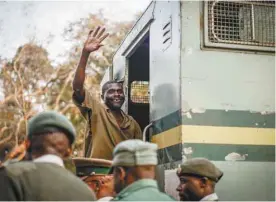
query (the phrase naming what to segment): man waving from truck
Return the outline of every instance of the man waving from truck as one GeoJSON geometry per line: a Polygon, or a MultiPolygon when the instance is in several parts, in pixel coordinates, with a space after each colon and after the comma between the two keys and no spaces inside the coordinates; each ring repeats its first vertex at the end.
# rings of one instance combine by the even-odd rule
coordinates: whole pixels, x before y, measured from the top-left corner
{"type": "Polygon", "coordinates": [[[124,113],[121,108],[125,100],[125,97],[122,83],[115,81],[107,81],[102,87],[101,97],[104,102],[104,104],[97,100],[94,94],[84,87],[85,75],[85,71],[89,55],[93,52],[98,50],[102,45],[103,40],[109,35],[105,32],[105,28],[98,27],[94,30],[90,31],[87,39],[85,42],[73,82],[73,101],[87,121],[88,134],[85,141],[85,156],[93,158],[99,158],[111,160],[112,158],[112,152],[115,146],[122,141],[129,139],[142,139],[142,133],[139,125],[132,117],[124,113]]]}

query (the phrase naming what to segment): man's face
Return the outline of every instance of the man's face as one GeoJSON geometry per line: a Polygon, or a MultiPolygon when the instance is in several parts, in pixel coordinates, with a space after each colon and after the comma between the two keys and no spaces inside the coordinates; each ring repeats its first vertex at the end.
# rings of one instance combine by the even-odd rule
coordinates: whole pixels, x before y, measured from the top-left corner
{"type": "Polygon", "coordinates": [[[176,190],[179,192],[179,196],[181,201],[198,201],[202,199],[203,197],[203,191],[201,179],[196,177],[186,176],[181,175],[177,177],[179,177],[180,183],[177,188],[176,190]]]}
{"type": "Polygon", "coordinates": [[[112,110],[119,110],[123,104],[125,100],[125,96],[123,91],[123,87],[122,84],[118,83],[110,83],[112,84],[108,84],[108,88],[105,92],[103,96],[104,103],[112,110]]]}
{"type": "Polygon", "coordinates": [[[114,181],[114,189],[117,194],[120,192],[127,186],[126,182],[125,178],[126,180],[126,174],[125,170],[121,167],[115,167],[113,171],[114,181]]]}

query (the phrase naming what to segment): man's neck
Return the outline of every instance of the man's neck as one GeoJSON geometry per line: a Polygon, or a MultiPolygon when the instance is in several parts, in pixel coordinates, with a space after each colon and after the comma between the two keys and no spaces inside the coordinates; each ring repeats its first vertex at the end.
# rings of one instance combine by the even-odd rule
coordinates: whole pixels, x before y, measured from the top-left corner
{"type": "Polygon", "coordinates": [[[39,162],[44,163],[53,163],[58,165],[64,167],[64,165],[63,161],[59,156],[52,154],[45,154],[43,155],[42,155],[38,157],[34,158],[34,160],[32,161],[36,162],[41,163],[39,162]]]}
{"type": "Polygon", "coordinates": [[[123,121],[123,117],[121,111],[122,110],[111,110],[111,111],[117,122],[119,126],[120,126],[123,121]]]}

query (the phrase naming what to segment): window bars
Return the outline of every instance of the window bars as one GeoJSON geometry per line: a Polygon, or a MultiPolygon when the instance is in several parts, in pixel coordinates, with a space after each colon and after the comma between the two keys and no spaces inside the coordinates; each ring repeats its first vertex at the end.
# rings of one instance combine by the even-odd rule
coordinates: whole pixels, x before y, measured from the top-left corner
{"type": "Polygon", "coordinates": [[[133,81],[131,84],[131,101],[135,103],[145,103],[143,104],[149,103],[149,82],[147,81],[133,81]]]}
{"type": "Polygon", "coordinates": [[[208,42],[219,44],[224,44],[243,45],[239,48],[245,48],[249,46],[262,47],[271,47],[274,51],[275,43],[275,1],[209,1],[205,3],[205,12],[207,11],[207,17],[205,13],[205,17],[207,20],[207,24],[208,42]]]}

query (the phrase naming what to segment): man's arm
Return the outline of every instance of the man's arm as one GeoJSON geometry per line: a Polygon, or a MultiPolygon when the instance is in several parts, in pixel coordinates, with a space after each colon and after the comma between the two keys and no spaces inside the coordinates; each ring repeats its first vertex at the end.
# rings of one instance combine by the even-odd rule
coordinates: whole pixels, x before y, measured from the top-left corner
{"type": "Polygon", "coordinates": [[[90,53],[95,51],[99,49],[99,48],[104,45],[101,44],[104,39],[108,36],[108,33],[104,34],[105,30],[105,28],[97,27],[98,28],[93,31],[92,29],[89,33],[87,40],[86,40],[81,54],[80,61],[77,68],[73,82],[73,90],[75,95],[78,102],[81,103],[84,101],[85,96],[85,92],[83,86],[84,86],[85,76],[85,71],[87,63],[90,53]]]}
{"type": "Polygon", "coordinates": [[[81,56],[80,61],[77,68],[73,82],[73,90],[76,96],[76,98],[79,103],[81,103],[84,101],[85,93],[83,87],[85,79],[85,70],[87,63],[89,55],[89,53],[84,50],[83,49],[81,56]]]}

